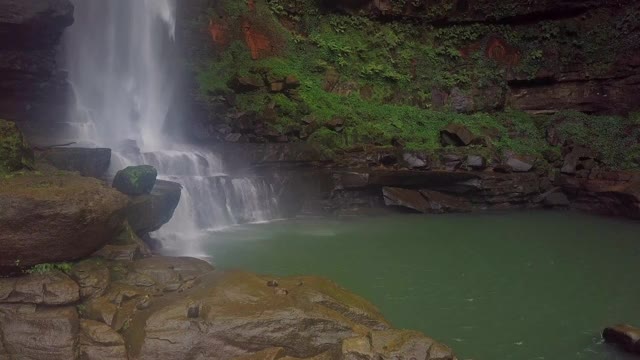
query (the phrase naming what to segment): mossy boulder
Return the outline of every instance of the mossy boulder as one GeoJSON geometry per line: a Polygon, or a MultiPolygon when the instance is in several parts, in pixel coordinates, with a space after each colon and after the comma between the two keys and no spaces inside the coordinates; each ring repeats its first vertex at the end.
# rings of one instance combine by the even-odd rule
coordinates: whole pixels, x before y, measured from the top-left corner
{"type": "Polygon", "coordinates": [[[113,187],[125,194],[134,196],[148,194],[151,192],[155,185],[157,176],[157,171],[153,166],[147,165],[142,165],[140,166],[131,166],[119,171],[116,175],[113,182],[113,187]]]}
{"type": "Polygon", "coordinates": [[[119,232],[124,221],[126,207],[128,203],[127,197],[96,179],[59,171],[54,173],[36,173],[20,174],[0,179],[0,272],[16,266],[25,267],[46,263],[52,263],[77,260],[90,255],[115,237],[119,232]]]}
{"type": "Polygon", "coordinates": [[[22,134],[15,124],[15,123],[0,119],[0,174],[16,171],[26,168],[32,168],[34,160],[33,152],[25,140],[22,134]]]}

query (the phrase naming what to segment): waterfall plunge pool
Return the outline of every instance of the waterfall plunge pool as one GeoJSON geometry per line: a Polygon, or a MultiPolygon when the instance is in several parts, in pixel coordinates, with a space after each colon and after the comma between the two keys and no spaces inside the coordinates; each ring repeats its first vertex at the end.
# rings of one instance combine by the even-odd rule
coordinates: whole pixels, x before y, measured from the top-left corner
{"type": "Polygon", "coordinates": [[[237,268],[276,276],[315,275],[327,277],[373,302],[396,327],[419,330],[451,346],[461,359],[488,360],[531,360],[548,359],[629,360],[633,358],[601,342],[600,333],[605,326],[622,322],[640,325],[640,223],[565,212],[523,212],[515,213],[427,216],[399,216],[340,220],[330,219],[307,219],[248,225],[211,233],[204,247],[218,268],[227,269],[237,268]]]}

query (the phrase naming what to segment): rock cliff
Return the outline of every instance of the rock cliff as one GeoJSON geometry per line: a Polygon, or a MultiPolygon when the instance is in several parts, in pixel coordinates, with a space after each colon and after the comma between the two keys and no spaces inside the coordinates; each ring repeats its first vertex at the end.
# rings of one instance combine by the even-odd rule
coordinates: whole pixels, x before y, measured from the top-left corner
{"type": "Polygon", "coordinates": [[[58,50],[61,36],[65,28],[73,24],[73,6],[69,0],[7,0],[0,2],[0,117],[20,123],[21,128],[26,129],[31,123],[39,122],[38,126],[45,127],[63,119],[70,96],[66,76],[57,66],[58,50]]]}

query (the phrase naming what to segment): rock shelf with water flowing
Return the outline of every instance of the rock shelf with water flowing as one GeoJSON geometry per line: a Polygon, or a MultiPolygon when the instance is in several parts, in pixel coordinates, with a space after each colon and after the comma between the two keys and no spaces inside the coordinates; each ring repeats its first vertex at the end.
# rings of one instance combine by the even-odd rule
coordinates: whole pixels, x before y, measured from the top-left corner
{"type": "Polygon", "coordinates": [[[128,166],[146,164],[154,166],[158,170],[159,178],[180,183],[183,187],[182,199],[171,222],[154,235],[163,241],[173,252],[197,254],[197,240],[203,231],[217,229],[240,223],[266,221],[277,217],[276,205],[270,184],[260,177],[236,177],[228,175],[219,156],[210,151],[178,143],[181,118],[170,112],[180,74],[176,55],[177,47],[175,36],[175,0],[106,1],[100,0],[84,0],[75,2],[75,23],[65,35],[66,65],[76,100],[69,112],[69,137],[83,146],[107,147],[113,150],[111,173],[128,166]]]}

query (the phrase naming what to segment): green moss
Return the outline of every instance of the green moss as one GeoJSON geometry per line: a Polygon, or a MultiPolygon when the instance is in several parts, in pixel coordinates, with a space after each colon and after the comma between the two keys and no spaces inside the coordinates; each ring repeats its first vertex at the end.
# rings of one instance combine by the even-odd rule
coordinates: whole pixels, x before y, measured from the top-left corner
{"type": "MultiPolygon", "coordinates": [[[[472,23],[438,27],[406,18],[401,21],[378,21],[369,17],[322,11],[314,0],[256,0],[256,13],[248,12],[245,1],[222,0],[216,3],[211,12],[224,17],[230,26],[228,47],[196,65],[203,99],[213,103],[221,100],[220,95],[231,93],[228,83],[236,74],[282,78],[294,74],[302,83],[296,91],[274,94],[265,89],[235,96],[235,111],[254,111],[261,114],[268,108],[276,109],[277,119],[268,119],[274,128],[284,132],[288,129],[305,126],[301,119],[309,115],[318,122],[308,130],[311,134],[307,141],[329,153],[356,145],[390,146],[393,139],[401,139],[410,150],[440,151],[439,130],[452,122],[464,124],[479,136],[491,133],[488,148],[474,148],[475,152],[499,153],[505,149],[541,157],[545,153],[558,152],[545,142],[545,128],[558,117],[536,117],[512,111],[466,115],[451,112],[447,104],[434,104],[433,96],[454,89],[474,100],[475,109],[500,110],[500,104],[490,104],[491,96],[500,97],[507,87],[507,78],[530,79],[539,75],[543,69],[558,72],[575,65],[576,59],[587,65],[586,71],[606,72],[616,55],[638,46],[634,32],[638,27],[637,6],[631,6],[627,15],[609,22],[597,16],[566,21],[547,21],[520,27],[496,23],[472,23]],[[246,18],[269,30],[268,34],[282,43],[281,50],[268,58],[252,60],[239,26],[246,18]],[[494,59],[487,55],[487,46],[496,39],[504,46],[509,58],[494,59]],[[345,119],[345,128],[338,133],[323,125],[335,117],[345,119]],[[339,85],[331,91],[325,91],[328,72],[338,73],[339,85]]],[[[623,138],[621,124],[625,121],[618,118],[583,118],[591,130],[581,131],[568,123],[562,126],[562,131],[583,141],[602,145],[606,164],[615,167],[630,167],[638,146],[616,140],[612,134],[623,138]],[[608,132],[601,126],[614,126],[614,131],[608,132]],[[631,150],[625,155],[620,152],[624,146],[631,150]]],[[[469,5],[479,14],[492,14],[496,20],[532,10],[509,2],[499,4],[483,0],[469,5]]],[[[452,13],[455,2],[446,0],[423,10],[427,19],[437,19],[452,13]]],[[[406,0],[391,1],[395,12],[409,6],[406,0]]]]}
{"type": "Polygon", "coordinates": [[[640,145],[638,141],[640,137],[640,124],[635,117],[625,118],[610,116],[590,116],[582,113],[569,111],[554,115],[550,120],[555,126],[561,139],[569,139],[576,143],[590,148],[598,152],[604,163],[610,167],[623,169],[636,168],[640,165],[638,161],[640,153],[640,145]]]}
{"type": "Polygon", "coordinates": [[[117,172],[117,173],[113,181],[113,187],[126,194],[131,195],[138,195],[147,194],[151,192],[156,182],[157,175],[157,171],[153,166],[147,165],[143,165],[139,166],[131,166],[117,172]]]}
{"type": "Polygon", "coordinates": [[[73,267],[73,263],[64,262],[62,263],[50,263],[40,264],[36,265],[25,271],[26,273],[31,274],[43,274],[54,271],[61,271],[65,273],[69,273],[73,267]]]}
{"type": "Polygon", "coordinates": [[[0,119],[0,175],[6,175],[11,172],[20,170],[25,168],[32,169],[34,165],[34,158],[33,153],[15,124],[15,123],[0,119]]]}

